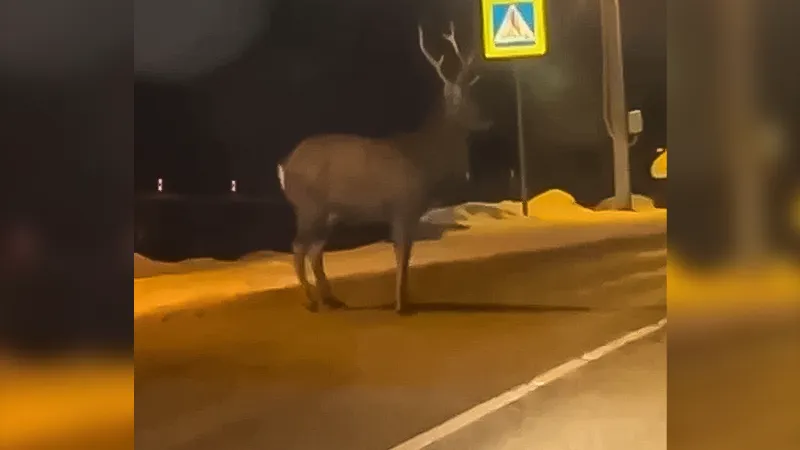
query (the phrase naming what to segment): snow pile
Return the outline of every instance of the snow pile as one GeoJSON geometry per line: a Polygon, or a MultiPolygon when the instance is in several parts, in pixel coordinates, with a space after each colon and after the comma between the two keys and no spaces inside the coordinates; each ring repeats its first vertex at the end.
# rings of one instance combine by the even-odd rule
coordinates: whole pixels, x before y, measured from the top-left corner
{"type": "Polygon", "coordinates": [[[548,222],[624,222],[654,219],[666,219],[667,213],[666,209],[656,208],[653,200],[648,197],[636,194],[632,195],[633,211],[619,211],[611,210],[612,199],[605,199],[594,209],[584,207],[575,202],[575,198],[563,191],[549,191],[529,201],[529,206],[532,215],[548,222]]]}
{"type": "Polygon", "coordinates": [[[134,252],[133,262],[134,278],[148,276],[163,273],[163,267],[169,265],[169,263],[165,263],[154,261],[144,256],[134,252]]]}
{"type": "Polygon", "coordinates": [[[493,203],[471,202],[463,204],[450,207],[433,209],[427,212],[420,220],[424,223],[445,226],[468,226],[477,224],[494,222],[507,219],[521,218],[520,207],[512,202],[504,202],[497,204],[493,203]]]}
{"type": "Polygon", "coordinates": [[[652,199],[641,195],[633,194],[633,211],[622,211],[610,210],[611,199],[606,199],[595,209],[591,209],[578,204],[572,195],[560,190],[551,190],[533,198],[527,203],[531,216],[547,222],[575,222],[618,221],[623,222],[645,218],[666,217],[666,210],[656,208],[652,199]]]}
{"type": "Polygon", "coordinates": [[[650,170],[652,178],[657,179],[667,179],[667,149],[658,149],[660,154],[654,161],[651,166],[650,170]]]}
{"type": "Polygon", "coordinates": [[[573,222],[627,220],[633,218],[665,216],[666,210],[656,208],[652,199],[641,195],[633,195],[633,211],[610,211],[611,199],[606,199],[594,210],[578,204],[573,196],[564,191],[553,189],[536,196],[528,201],[529,218],[523,216],[520,202],[512,201],[504,201],[496,204],[488,203],[467,203],[457,206],[430,210],[422,219],[423,223],[445,226],[469,227],[495,225],[539,224],[543,222],[573,222]]]}
{"type": "MultiPolygon", "coordinates": [[[[632,209],[636,212],[646,212],[653,211],[657,209],[654,202],[651,198],[642,195],[634,194],[632,196],[632,209]]],[[[599,211],[608,211],[612,210],[613,202],[613,198],[607,198],[600,202],[595,209],[599,211]]]]}
{"type": "Polygon", "coordinates": [[[592,215],[593,211],[577,203],[574,197],[565,191],[553,189],[541,194],[528,201],[528,208],[531,216],[537,217],[546,220],[584,217],[587,213],[592,215]]]}

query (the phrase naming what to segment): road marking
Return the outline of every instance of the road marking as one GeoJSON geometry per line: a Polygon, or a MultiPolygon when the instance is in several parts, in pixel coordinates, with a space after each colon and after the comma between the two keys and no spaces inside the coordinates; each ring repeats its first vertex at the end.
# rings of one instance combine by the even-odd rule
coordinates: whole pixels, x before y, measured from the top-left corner
{"type": "Polygon", "coordinates": [[[628,344],[648,336],[663,328],[667,322],[666,318],[654,324],[636,330],[609,342],[579,357],[566,362],[538,376],[532,380],[503,393],[460,414],[437,426],[414,437],[392,448],[391,450],[421,450],[431,445],[498,410],[523,398],[537,389],[555,381],[577,370],[591,362],[599,359],[628,344]]]}

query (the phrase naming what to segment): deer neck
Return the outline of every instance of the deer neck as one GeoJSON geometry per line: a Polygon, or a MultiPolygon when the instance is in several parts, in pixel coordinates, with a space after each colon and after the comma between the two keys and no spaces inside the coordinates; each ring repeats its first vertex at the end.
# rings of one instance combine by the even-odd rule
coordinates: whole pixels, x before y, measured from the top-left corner
{"type": "Polygon", "coordinates": [[[441,106],[432,111],[417,132],[413,133],[407,147],[407,154],[427,175],[430,181],[435,184],[454,176],[463,177],[468,167],[468,143],[469,131],[459,123],[445,114],[441,106]]]}

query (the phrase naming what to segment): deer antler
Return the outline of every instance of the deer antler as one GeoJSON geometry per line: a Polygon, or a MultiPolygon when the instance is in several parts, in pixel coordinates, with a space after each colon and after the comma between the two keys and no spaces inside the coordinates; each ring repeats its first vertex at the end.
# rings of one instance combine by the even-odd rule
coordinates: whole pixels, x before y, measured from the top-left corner
{"type": "MultiPolygon", "coordinates": [[[[474,53],[471,53],[468,57],[464,58],[460,51],[460,49],[455,38],[455,28],[454,23],[452,20],[449,24],[449,33],[443,34],[444,39],[450,43],[454,52],[460,61],[461,67],[457,77],[457,82],[460,82],[474,60],[474,53]]],[[[469,84],[470,86],[474,84],[478,81],[479,77],[477,75],[469,84]]]]}
{"type": "Polygon", "coordinates": [[[428,62],[433,66],[441,80],[446,83],[451,83],[445,76],[442,70],[442,66],[444,59],[443,54],[438,60],[438,61],[434,59],[426,49],[424,43],[424,33],[422,29],[421,25],[418,25],[419,45],[421,51],[428,62]]]}
{"type": "Polygon", "coordinates": [[[474,54],[471,54],[465,59],[461,54],[459,47],[455,38],[455,29],[454,22],[450,21],[449,26],[450,32],[443,34],[444,39],[450,43],[456,55],[459,59],[463,69],[469,66],[474,58],[474,54]]]}
{"type": "MultiPolygon", "coordinates": [[[[454,22],[450,21],[449,26],[450,32],[443,34],[444,39],[450,43],[456,56],[458,57],[461,67],[457,76],[455,84],[461,83],[465,74],[468,70],[474,59],[474,53],[472,53],[465,59],[461,53],[455,37],[455,29],[454,22]]],[[[443,73],[442,66],[444,59],[443,55],[436,61],[425,48],[424,43],[424,34],[421,26],[418,24],[419,42],[419,46],[423,54],[428,61],[436,70],[440,78],[446,83],[451,83],[443,73]]],[[[475,76],[469,83],[470,86],[474,84],[479,80],[479,76],[475,76]]]]}

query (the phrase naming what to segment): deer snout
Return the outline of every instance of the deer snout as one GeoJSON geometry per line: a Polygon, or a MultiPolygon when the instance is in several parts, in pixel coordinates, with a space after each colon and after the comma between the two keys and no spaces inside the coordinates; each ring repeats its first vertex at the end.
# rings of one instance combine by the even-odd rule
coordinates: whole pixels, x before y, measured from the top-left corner
{"type": "Polygon", "coordinates": [[[464,117],[466,124],[472,131],[484,131],[489,129],[493,126],[493,122],[485,118],[478,106],[474,104],[470,104],[468,108],[465,108],[464,117]]]}
{"type": "Polygon", "coordinates": [[[489,120],[483,120],[479,119],[476,123],[474,127],[475,131],[485,131],[491,129],[494,125],[493,121],[489,120]]]}
{"type": "Polygon", "coordinates": [[[479,114],[474,114],[468,124],[469,128],[473,131],[484,131],[488,130],[493,127],[494,124],[493,121],[485,119],[484,117],[479,114]]]}

